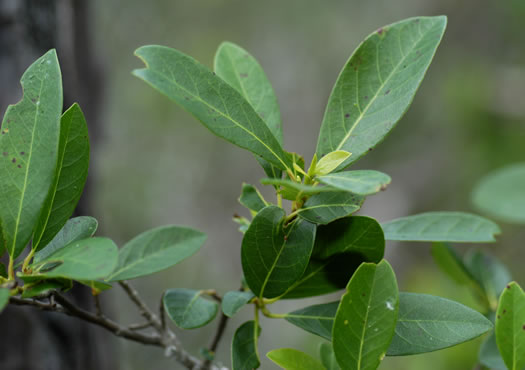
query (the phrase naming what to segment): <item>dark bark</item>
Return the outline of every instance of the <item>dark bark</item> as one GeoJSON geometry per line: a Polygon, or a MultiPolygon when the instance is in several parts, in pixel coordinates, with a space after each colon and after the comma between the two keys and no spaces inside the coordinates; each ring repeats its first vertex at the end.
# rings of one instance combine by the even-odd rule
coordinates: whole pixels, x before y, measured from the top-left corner
{"type": "MultiPolygon", "coordinates": [[[[88,122],[91,142],[96,141],[102,96],[101,69],[90,44],[89,0],[0,0],[0,113],[5,112],[7,105],[15,103],[20,99],[22,91],[19,80],[24,71],[32,62],[51,48],[56,48],[62,69],[64,90],[64,110],[74,102],[79,102],[88,122]]],[[[105,332],[86,323],[53,313],[42,312],[23,307],[10,306],[0,316],[0,332],[3,339],[0,348],[0,369],[13,370],[66,370],[117,369],[115,351],[110,347],[113,342],[105,332]]],[[[80,307],[93,309],[93,301],[89,289],[77,285],[68,296],[80,307]]],[[[89,185],[86,190],[76,211],[77,214],[91,214],[88,206],[89,185]]],[[[91,170],[90,181],[94,177],[91,170]]]]}

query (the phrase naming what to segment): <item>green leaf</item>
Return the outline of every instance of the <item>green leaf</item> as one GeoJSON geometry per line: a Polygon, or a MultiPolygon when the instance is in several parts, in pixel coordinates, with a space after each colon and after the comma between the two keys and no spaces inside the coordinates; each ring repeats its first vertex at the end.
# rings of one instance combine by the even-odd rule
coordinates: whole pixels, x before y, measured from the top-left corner
{"type": "Polygon", "coordinates": [[[103,281],[99,280],[78,280],[78,282],[86,286],[90,287],[93,291],[100,292],[108,290],[112,288],[112,285],[103,281]]]}
{"type": "Polygon", "coordinates": [[[18,104],[9,106],[2,122],[0,138],[0,200],[0,223],[8,252],[13,258],[17,257],[27,245],[53,182],[57,161],[60,126],[60,118],[62,111],[62,97],[61,74],[55,50],[51,50],[32,64],[22,76],[23,98],[18,104]]]}
{"type": "Polygon", "coordinates": [[[315,256],[324,259],[338,254],[350,252],[362,255],[365,261],[378,263],[382,259],[384,254],[385,242],[382,228],[375,219],[363,216],[352,216],[337,220],[327,225],[318,226],[315,244],[315,256]]]}
{"type": "Polygon", "coordinates": [[[475,250],[476,251],[471,251],[465,255],[464,260],[465,265],[470,273],[482,288],[491,307],[491,309],[495,311],[497,307],[499,297],[507,285],[512,279],[511,275],[506,266],[500,261],[494,257],[486,253],[475,250]]]}
{"type": "Polygon", "coordinates": [[[112,240],[106,238],[96,237],[73,242],[62,248],[57,250],[45,259],[36,264],[31,265],[38,277],[49,278],[54,277],[67,278],[75,280],[92,280],[104,278],[114,270],[118,256],[118,249],[112,240]]]}
{"type": "Polygon", "coordinates": [[[474,204],[479,210],[505,222],[523,224],[525,223],[525,163],[517,163],[492,172],[481,180],[475,188],[472,195],[472,200],[474,204]]]}
{"type": "Polygon", "coordinates": [[[72,281],[64,279],[52,279],[48,280],[45,280],[29,288],[24,290],[22,294],[22,298],[31,298],[39,295],[44,294],[52,290],[58,290],[64,288],[69,289],[72,285],[72,281]]]}
{"type": "Polygon", "coordinates": [[[337,362],[331,343],[323,342],[322,342],[319,347],[320,357],[322,363],[327,370],[341,370],[341,369],[337,362]]]}
{"type": "Polygon", "coordinates": [[[350,369],[376,369],[384,357],[390,343],[395,330],[399,301],[397,284],[395,274],[388,262],[384,260],[378,264],[366,263],[362,264],[354,274],[348,284],[346,292],[342,297],[338,308],[333,326],[333,347],[339,365],[350,369]]]}
{"type": "Polygon", "coordinates": [[[98,223],[95,218],[87,216],[81,216],[70,219],[47,245],[34,254],[33,260],[33,264],[37,263],[48,258],[48,257],[59,249],[63,248],[73,242],[89,238],[93,236],[97,229],[98,223]]]}
{"type": "Polygon", "coordinates": [[[322,183],[338,189],[354,193],[362,196],[374,194],[385,189],[387,185],[391,183],[391,177],[378,171],[368,170],[359,170],[357,171],[350,171],[335,173],[315,178],[322,183]]]}
{"type": "Polygon", "coordinates": [[[201,327],[212,321],[215,317],[218,311],[218,304],[202,297],[203,291],[181,288],[167,290],[164,295],[163,302],[165,309],[172,321],[179,327],[183,329],[192,329],[201,327]]]}
{"type": "Polygon", "coordinates": [[[284,222],[286,214],[284,210],[275,206],[268,206],[260,211],[254,218],[250,226],[244,235],[241,253],[243,272],[250,289],[259,297],[273,298],[282,294],[302,276],[308,264],[313,247],[316,227],[307,221],[297,219],[285,227],[284,222]]]}
{"type": "Polygon", "coordinates": [[[0,314],[9,302],[9,300],[10,294],[9,289],[1,288],[0,289],[0,314]]]}
{"type": "Polygon", "coordinates": [[[279,349],[273,350],[267,353],[267,357],[275,363],[281,367],[286,370],[326,370],[326,368],[316,359],[310,356],[303,352],[294,349],[288,348],[279,349]]]}
{"type": "Polygon", "coordinates": [[[479,216],[471,214],[459,212],[430,212],[401,218],[382,224],[386,240],[409,241],[431,241],[454,242],[492,242],[496,241],[494,236],[500,233],[499,227],[491,221],[479,216]]]}
{"type": "Polygon", "coordinates": [[[214,69],[217,75],[238,91],[252,106],[267,125],[272,133],[282,146],[283,140],[282,126],[279,107],[273,88],[262,68],[254,57],[245,50],[238,46],[230,42],[223,42],[219,47],[215,55],[214,64],[214,69]]]}
{"type": "Polygon", "coordinates": [[[223,312],[226,316],[231,317],[235,315],[242,307],[252,300],[256,296],[250,291],[228,291],[223,297],[221,306],[223,312]]]}
{"type": "Polygon", "coordinates": [[[497,311],[495,334],[497,346],[506,365],[511,370],[522,370],[525,366],[525,294],[519,285],[515,282],[511,282],[501,295],[497,311]]]}
{"type": "Polygon", "coordinates": [[[327,175],[333,171],[350,157],[352,155],[348,151],[342,150],[336,150],[325,155],[317,162],[315,167],[314,174],[320,176],[327,175]]]}
{"type": "Polygon", "coordinates": [[[33,237],[32,248],[38,250],[47,245],[66,223],[73,213],[82,194],[87,177],[89,162],[89,142],[87,125],[83,114],[79,106],[75,102],[62,116],[60,123],[60,138],[58,150],[58,162],[53,183],[36,226],[33,237]]]}
{"type": "Polygon", "coordinates": [[[7,279],[8,275],[7,270],[4,264],[0,262],[0,277],[3,277],[7,279]]]}
{"type": "Polygon", "coordinates": [[[176,50],[161,46],[150,45],[136,49],[135,54],[146,64],[146,68],[133,71],[134,75],[140,78],[176,102],[191,113],[216,135],[223,138],[240,147],[251,151],[281,169],[288,170],[292,165],[275,136],[246,99],[236,90],[194,59],[176,50]]]}
{"type": "Polygon", "coordinates": [[[268,205],[258,190],[253,186],[249,184],[243,183],[242,186],[242,190],[241,195],[239,199],[240,204],[253,211],[257,212],[268,205]]]}
{"type": "Polygon", "coordinates": [[[506,370],[507,368],[499,352],[496,342],[496,338],[494,333],[491,333],[482,344],[480,348],[478,356],[480,364],[484,365],[492,370],[506,370]]]}
{"type": "Polygon", "coordinates": [[[332,329],[335,316],[340,302],[336,301],[331,303],[319,304],[293,311],[285,315],[285,320],[298,327],[306,331],[331,341],[332,339],[332,329]]]}
{"type": "Polygon", "coordinates": [[[456,345],[475,338],[492,329],[492,323],[480,313],[457,302],[431,295],[411,293],[401,293],[398,319],[394,337],[386,355],[393,356],[410,355],[434,351],[456,345]]]}
{"type": "Polygon", "coordinates": [[[477,284],[476,280],[471,274],[461,258],[450,245],[439,242],[434,242],[432,245],[431,253],[436,263],[442,271],[458,284],[463,285],[471,285],[473,282],[477,284]]]}
{"type": "Polygon", "coordinates": [[[259,368],[260,364],[259,356],[257,346],[258,338],[260,335],[261,330],[255,321],[247,321],[237,329],[234,335],[231,348],[232,366],[232,370],[240,370],[255,369],[259,368]]]}
{"type": "Polygon", "coordinates": [[[107,277],[106,281],[116,281],[132,279],[152,274],[172,266],[191,256],[198,251],[206,239],[206,235],[199,231],[189,228],[178,226],[163,226],[146,231],[137,236],[127,243],[119,250],[118,263],[114,271],[107,277]]]}
{"type": "Polygon", "coordinates": [[[286,179],[263,178],[260,182],[264,185],[272,185],[278,187],[283,187],[283,189],[279,189],[279,191],[282,195],[284,199],[295,200],[304,196],[308,196],[316,194],[323,192],[333,192],[338,190],[331,187],[325,186],[319,186],[307,185],[286,179]]]}
{"type": "Polygon", "coordinates": [[[318,224],[327,224],[336,220],[347,216],[359,210],[364,200],[364,198],[351,193],[340,191],[336,191],[332,192],[324,192],[313,196],[306,201],[303,208],[298,211],[299,215],[303,218],[311,222],[318,224]]]}
{"type": "Polygon", "coordinates": [[[317,157],[335,150],[346,150],[354,154],[338,168],[343,168],[357,160],[378,144],[386,136],[407,110],[419,86],[440,42],[446,26],[446,17],[421,17],[404,20],[381,28],[367,37],[350,58],[339,75],[328,101],[317,145],[317,157]]]}

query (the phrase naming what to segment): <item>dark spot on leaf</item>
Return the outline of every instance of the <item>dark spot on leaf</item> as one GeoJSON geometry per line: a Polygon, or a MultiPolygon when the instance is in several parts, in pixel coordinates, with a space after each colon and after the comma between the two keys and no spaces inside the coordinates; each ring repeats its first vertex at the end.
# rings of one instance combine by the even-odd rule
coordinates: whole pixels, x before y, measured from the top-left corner
{"type": "Polygon", "coordinates": [[[345,118],[351,117],[349,116],[351,115],[347,113],[346,115],[345,113],[345,118]]]}
{"type": "Polygon", "coordinates": [[[419,23],[419,21],[421,20],[417,19],[413,22],[418,23],[419,23]]]}
{"type": "Polygon", "coordinates": [[[404,65],[403,64],[403,68],[406,68],[408,66],[404,65]]]}
{"type": "Polygon", "coordinates": [[[419,49],[418,51],[417,49],[416,54],[420,55],[421,53],[419,49]]]}
{"type": "Polygon", "coordinates": [[[510,289],[510,285],[507,285],[506,288],[509,289],[510,289]]]}
{"type": "Polygon", "coordinates": [[[368,150],[368,151],[372,151],[373,149],[371,146],[368,150]]]}
{"type": "Polygon", "coordinates": [[[7,123],[10,123],[12,121],[9,119],[8,118],[7,123]]]}
{"type": "Polygon", "coordinates": [[[525,330],[525,325],[524,326],[523,324],[522,329],[525,330]]]}
{"type": "Polygon", "coordinates": [[[497,319],[500,319],[500,315],[497,315],[497,319]]]}
{"type": "Polygon", "coordinates": [[[317,216],[314,218],[318,219],[321,219],[321,216],[317,216]]]}
{"type": "Polygon", "coordinates": [[[506,309],[504,309],[503,312],[504,315],[506,313],[506,309]]]}
{"type": "Polygon", "coordinates": [[[381,35],[382,35],[383,31],[384,32],[383,28],[379,28],[377,31],[378,34],[381,35]]]}
{"type": "Polygon", "coordinates": [[[388,95],[389,94],[391,90],[389,88],[385,93],[385,95],[388,95]]]}
{"type": "Polygon", "coordinates": [[[31,98],[31,101],[34,103],[36,103],[37,100],[35,98],[31,98]]]}
{"type": "Polygon", "coordinates": [[[7,156],[8,154],[8,152],[3,152],[3,156],[7,156]]]}
{"type": "Polygon", "coordinates": [[[364,293],[362,293],[362,296],[365,297],[367,295],[364,293]]]}
{"type": "Polygon", "coordinates": [[[188,101],[191,99],[187,96],[183,97],[186,98],[184,99],[188,101]]]}
{"type": "Polygon", "coordinates": [[[25,155],[25,152],[23,151],[19,153],[22,155],[25,155]]]}
{"type": "Polygon", "coordinates": [[[12,161],[12,163],[16,163],[16,158],[13,158],[12,161]]]}
{"type": "Polygon", "coordinates": [[[214,72],[211,73],[214,75],[216,75],[216,73],[214,72]]]}
{"type": "Polygon", "coordinates": [[[367,100],[370,98],[367,96],[365,96],[364,99],[367,100]]]}
{"type": "Polygon", "coordinates": [[[287,241],[288,240],[288,236],[286,235],[284,235],[284,240],[287,241]]]}
{"type": "Polygon", "coordinates": [[[22,168],[21,167],[20,163],[19,165],[17,165],[18,168],[22,168]]]}
{"type": "Polygon", "coordinates": [[[243,78],[247,78],[248,76],[248,74],[246,73],[240,73],[240,77],[243,78]]]}

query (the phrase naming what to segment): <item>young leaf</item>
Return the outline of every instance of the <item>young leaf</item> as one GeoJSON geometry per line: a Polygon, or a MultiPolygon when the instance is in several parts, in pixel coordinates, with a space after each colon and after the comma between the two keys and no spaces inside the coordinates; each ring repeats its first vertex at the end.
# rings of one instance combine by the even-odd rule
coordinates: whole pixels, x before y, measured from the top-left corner
{"type": "Polygon", "coordinates": [[[32,268],[38,272],[36,276],[47,278],[55,277],[62,278],[67,278],[75,280],[92,280],[104,278],[114,270],[118,256],[118,249],[114,242],[106,238],[96,237],[73,242],[62,248],[57,250],[45,259],[36,264],[32,264],[32,268]],[[48,272],[48,268],[51,268],[48,272]]]}
{"type": "Polygon", "coordinates": [[[314,174],[320,176],[327,175],[333,171],[350,157],[352,154],[344,150],[336,150],[325,155],[317,162],[315,167],[314,174]]]}
{"type": "Polygon", "coordinates": [[[87,125],[83,114],[79,106],[75,102],[62,116],[60,123],[60,137],[58,151],[58,162],[53,183],[39,218],[33,237],[32,248],[38,250],[47,245],[66,223],[73,213],[82,194],[87,177],[89,162],[89,142],[87,125]]]}
{"type": "Polygon", "coordinates": [[[390,356],[410,355],[434,351],[456,345],[475,338],[492,329],[492,323],[480,313],[457,302],[431,295],[411,293],[401,293],[398,317],[395,333],[387,353],[390,356]]]}
{"type": "Polygon", "coordinates": [[[328,101],[317,145],[317,156],[321,156],[334,150],[347,150],[354,154],[338,168],[343,168],[361,157],[382,140],[406,112],[419,86],[439,44],[446,26],[446,16],[437,17],[421,17],[404,20],[381,28],[366,38],[349,59],[338,78],[328,101]]]}
{"type": "Polygon", "coordinates": [[[324,192],[313,196],[306,201],[303,208],[299,210],[299,216],[313,223],[320,224],[327,224],[340,218],[345,217],[359,210],[364,200],[364,198],[348,192],[340,191],[336,191],[332,192],[324,192]]]}
{"type": "Polygon", "coordinates": [[[337,362],[331,343],[326,342],[322,342],[319,347],[320,356],[321,362],[327,370],[341,370],[341,369],[337,362]]]}
{"type": "Polygon", "coordinates": [[[495,242],[495,235],[500,234],[500,228],[493,222],[477,215],[459,212],[430,212],[401,218],[382,224],[386,240],[409,241],[468,242],[495,242]]]}
{"type": "Polygon", "coordinates": [[[251,210],[257,212],[268,205],[258,190],[253,186],[249,184],[243,183],[242,188],[241,197],[240,195],[239,201],[242,205],[251,210]]]}
{"type": "Polygon", "coordinates": [[[221,305],[223,313],[227,316],[231,317],[237,313],[240,309],[255,297],[252,291],[228,291],[223,297],[221,305]]]}
{"type": "Polygon", "coordinates": [[[476,279],[471,274],[461,258],[450,245],[439,242],[434,242],[432,245],[431,253],[436,263],[442,271],[458,284],[463,285],[468,285],[473,283],[477,284],[476,279]]]}
{"type": "Polygon", "coordinates": [[[374,194],[386,188],[386,187],[391,181],[391,177],[378,171],[368,170],[358,170],[356,171],[352,171],[340,172],[318,177],[316,179],[320,182],[331,187],[350,192],[363,196],[374,194]]]}
{"type": "Polygon", "coordinates": [[[280,144],[283,145],[283,139],[282,126],[279,107],[273,88],[262,68],[254,57],[245,50],[238,46],[230,42],[223,42],[219,47],[215,55],[214,64],[214,69],[217,75],[238,91],[252,106],[267,125],[272,133],[280,144]]]}
{"type": "Polygon", "coordinates": [[[294,349],[288,348],[284,348],[273,350],[267,353],[267,357],[275,363],[281,367],[286,370],[326,370],[326,368],[316,359],[310,356],[303,352],[294,349]]]}
{"type": "Polygon", "coordinates": [[[283,170],[291,169],[292,165],[275,136],[249,103],[236,90],[194,59],[176,50],[161,46],[150,45],[136,49],[135,54],[146,64],[146,68],[133,71],[134,75],[142,79],[153,87],[169,97],[191,113],[216,135],[223,138],[240,147],[249,150],[283,170]]]}
{"type": "Polygon", "coordinates": [[[525,294],[519,285],[515,282],[511,282],[501,295],[497,311],[495,335],[496,335],[496,342],[501,355],[507,367],[511,370],[522,370],[525,366],[525,294]]]}
{"type": "Polygon", "coordinates": [[[332,339],[332,329],[335,316],[340,302],[336,301],[331,303],[319,304],[303,308],[286,314],[285,320],[298,327],[306,331],[331,341],[332,339]]]}
{"type": "Polygon", "coordinates": [[[525,223],[525,183],[525,163],[517,163],[495,171],[484,178],[480,182],[473,191],[472,198],[474,205],[483,212],[485,212],[490,215],[505,222],[523,224],[525,223]]]}
{"type": "Polygon", "coordinates": [[[32,64],[22,76],[23,98],[18,104],[9,106],[5,114],[0,131],[0,190],[0,221],[2,225],[3,239],[12,258],[17,257],[28,243],[54,178],[57,161],[60,126],[60,118],[62,111],[62,95],[61,74],[55,50],[51,50],[32,64]]]}
{"type": "Polygon", "coordinates": [[[217,303],[202,297],[202,291],[182,288],[168,289],[163,296],[163,302],[165,310],[172,321],[179,327],[183,329],[192,329],[201,327],[207,324],[214,319],[217,313],[218,309],[217,303]]]}
{"type": "Polygon", "coordinates": [[[486,253],[478,251],[471,251],[465,255],[464,262],[469,272],[481,286],[491,307],[491,309],[496,310],[500,295],[508,284],[512,279],[511,275],[506,266],[500,261],[494,257],[486,253]]]}
{"type": "Polygon", "coordinates": [[[307,185],[286,179],[263,178],[260,182],[264,185],[273,185],[277,187],[284,187],[280,191],[284,199],[292,200],[296,200],[300,194],[302,196],[307,196],[317,194],[321,192],[333,192],[338,190],[332,187],[324,186],[319,186],[307,185]]]}
{"type": "Polygon", "coordinates": [[[506,370],[507,368],[499,352],[496,342],[496,337],[493,331],[485,340],[480,347],[478,357],[480,364],[492,370],[506,370]]]}
{"type": "Polygon", "coordinates": [[[146,231],[137,236],[127,243],[120,249],[116,268],[106,280],[113,281],[126,280],[152,274],[172,266],[191,256],[198,251],[206,239],[206,235],[199,231],[189,228],[177,226],[163,226],[146,231]]]}
{"type": "Polygon", "coordinates": [[[47,245],[43,248],[36,252],[33,258],[33,263],[35,264],[47,258],[56,251],[68,245],[73,242],[89,238],[93,236],[97,229],[98,223],[95,218],[87,216],[81,216],[70,219],[47,245]]]}
{"type": "Polygon", "coordinates": [[[259,356],[257,346],[258,338],[260,335],[261,330],[255,321],[247,321],[237,329],[234,335],[231,348],[232,366],[232,370],[238,370],[255,369],[259,368],[260,364],[259,356]]]}
{"type": "Polygon", "coordinates": [[[8,303],[10,295],[9,289],[4,288],[0,288],[0,314],[8,303]]]}
{"type": "Polygon", "coordinates": [[[313,247],[316,227],[312,224],[306,221],[298,219],[284,227],[285,210],[275,206],[268,206],[260,211],[254,218],[250,226],[244,235],[241,253],[243,272],[250,289],[259,297],[273,298],[282,294],[302,276],[308,264],[313,247]]]}
{"type": "Polygon", "coordinates": [[[382,228],[377,221],[372,218],[361,216],[352,216],[337,220],[327,225],[318,226],[316,237],[314,250],[315,256],[324,259],[338,254],[350,252],[362,255],[365,261],[378,263],[382,259],[384,254],[385,242],[382,228]]]}
{"type": "Polygon", "coordinates": [[[349,281],[346,292],[342,297],[336,314],[332,332],[334,353],[340,366],[357,370],[364,369],[376,369],[384,357],[392,338],[395,329],[399,302],[397,282],[394,272],[386,260],[382,260],[379,264],[367,263],[362,264],[349,281]]]}

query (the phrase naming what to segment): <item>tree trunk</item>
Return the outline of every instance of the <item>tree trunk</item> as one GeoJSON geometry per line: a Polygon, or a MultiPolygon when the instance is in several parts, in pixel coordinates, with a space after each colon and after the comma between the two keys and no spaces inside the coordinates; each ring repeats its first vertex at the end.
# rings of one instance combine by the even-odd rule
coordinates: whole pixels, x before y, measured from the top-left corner
{"type": "MultiPolygon", "coordinates": [[[[56,48],[62,69],[64,89],[64,110],[75,101],[79,103],[85,114],[89,127],[91,141],[96,138],[102,98],[101,68],[95,59],[90,44],[88,0],[0,0],[0,112],[4,113],[8,104],[14,104],[21,98],[22,92],[19,80],[25,69],[35,60],[51,48],[56,48]]],[[[115,343],[106,332],[76,319],[57,314],[40,312],[34,309],[15,306],[7,308],[0,316],[0,334],[2,338],[0,348],[0,369],[11,370],[116,370],[115,351],[110,346],[115,343]]],[[[70,294],[77,304],[86,308],[92,308],[93,302],[89,289],[76,285],[70,294]]],[[[84,193],[76,213],[90,215],[88,207],[89,191],[84,193]]]]}

